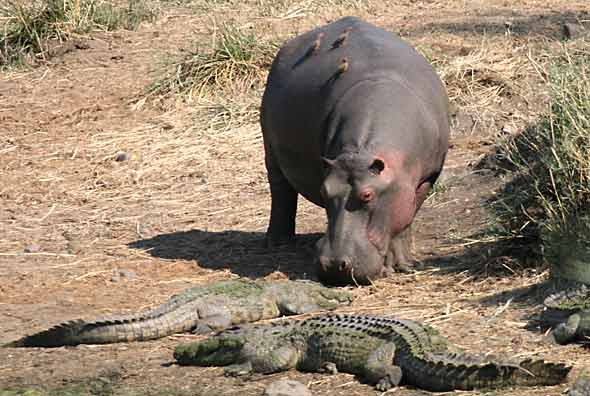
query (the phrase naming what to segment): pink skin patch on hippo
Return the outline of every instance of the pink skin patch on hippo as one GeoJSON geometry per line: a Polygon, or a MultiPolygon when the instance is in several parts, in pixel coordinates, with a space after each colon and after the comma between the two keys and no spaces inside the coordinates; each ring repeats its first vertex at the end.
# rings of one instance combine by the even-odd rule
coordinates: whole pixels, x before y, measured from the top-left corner
{"type": "Polygon", "coordinates": [[[389,153],[387,154],[377,154],[374,159],[383,161],[385,165],[383,169],[376,177],[380,178],[383,185],[397,184],[398,188],[393,199],[382,208],[375,208],[367,230],[367,235],[368,239],[378,250],[382,254],[386,254],[387,243],[393,235],[396,235],[410,225],[417,209],[416,203],[416,187],[412,181],[417,178],[416,176],[419,172],[418,165],[409,172],[403,168],[405,158],[404,155],[397,153],[389,153]]]}

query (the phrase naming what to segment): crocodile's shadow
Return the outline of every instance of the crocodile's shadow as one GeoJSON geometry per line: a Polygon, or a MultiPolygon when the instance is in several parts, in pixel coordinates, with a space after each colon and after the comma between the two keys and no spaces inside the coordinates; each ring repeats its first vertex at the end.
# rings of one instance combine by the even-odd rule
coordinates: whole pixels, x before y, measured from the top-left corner
{"type": "Polygon", "coordinates": [[[316,271],[313,262],[313,254],[315,243],[322,235],[317,233],[298,235],[295,246],[286,245],[270,249],[263,247],[264,233],[231,230],[215,232],[195,229],[190,231],[185,231],[159,235],[149,238],[135,241],[128,244],[129,248],[140,249],[155,257],[166,259],[194,261],[199,267],[218,270],[228,269],[233,273],[243,277],[254,278],[263,277],[276,271],[281,271],[291,279],[308,279],[317,280],[316,271]]]}

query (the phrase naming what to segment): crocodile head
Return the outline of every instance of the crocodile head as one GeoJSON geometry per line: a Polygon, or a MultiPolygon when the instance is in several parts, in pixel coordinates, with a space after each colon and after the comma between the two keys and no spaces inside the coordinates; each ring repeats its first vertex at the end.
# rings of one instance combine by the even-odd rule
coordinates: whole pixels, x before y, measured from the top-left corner
{"type": "Polygon", "coordinates": [[[180,365],[220,366],[224,366],[236,363],[239,359],[243,348],[246,343],[246,336],[238,334],[228,334],[221,337],[214,337],[195,343],[181,344],[175,348],[174,357],[180,365]]]}
{"type": "Polygon", "coordinates": [[[286,315],[293,315],[325,310],[332,310],[340,306],[349,304],[353,301],[353,297],[351,293],[343,289],[326,287],[314,282],[306,281],[277,282],[274,286],[273,292],[276,298],[276,303],[281,314],[286,315]]]}

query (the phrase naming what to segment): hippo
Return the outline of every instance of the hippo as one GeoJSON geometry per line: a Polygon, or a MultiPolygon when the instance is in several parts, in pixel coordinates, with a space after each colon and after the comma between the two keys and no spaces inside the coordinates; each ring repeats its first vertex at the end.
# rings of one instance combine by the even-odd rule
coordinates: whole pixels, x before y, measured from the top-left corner
{"type": "Polygon", "coordinates": [[[291,39],[279,51],[271,67],[261,105],[261,121],[267,171],[271,195],[271,212],[265,242],[272,246],[294,240],[298,193],[326,210],[327,230],[317,244],[317,260],[320,281],[330,284],[368,284],[395,271],[411,271],[415,263],[410,253],[411,223],[442,170],[448,148],[449,130],[449,102],[445,87],[427,60],[396,35],[355,17],[345,17],[291,39]]]}

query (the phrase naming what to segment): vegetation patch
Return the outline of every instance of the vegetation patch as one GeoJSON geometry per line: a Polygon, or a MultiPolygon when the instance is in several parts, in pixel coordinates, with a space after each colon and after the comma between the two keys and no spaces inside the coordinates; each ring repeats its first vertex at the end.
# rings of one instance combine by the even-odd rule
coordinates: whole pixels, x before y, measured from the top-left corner
{"type": "Polygon", "coordinates": [[[129,0],[123,4],[100,0],[49,0],[24,2],[20,0],[8,0],[4,5],[0,5],[0,66],[22,64],[29,60],[48,59],[51,46],[95,29],[108,31],[122,28],[130,30],[136,30],[142,21],[153,21],[157,15],[157,10],[144,1],[136,0],[129,0]]]}
{"type": "Polygon", "coordinates": [[[149,88],[149,94],[155,96],[167,96],[179,94],[187,97],[200,96],[207,92],[225,91],[230,90],[235,92],[237,87],[242,93],[250,89],[263,86],[265,77],[278,48],[278,44],[261,40],[252,32],[246,33],[232,25],[223,25],[214,40],[213,48],[209,50],[196,49],[189,52],[173,65],[168,73],[149,88]]]}
{"type": "Polygon", "coordinates": [[[546,77],[551,97],[550,110],[538,122],[523,133],[500,143],[499,155],[511,171],[511,179],[493,203],[498,233],[519,237],[525,237],[537,242],[550,263],[559,264],[552,267],[553,272],[560,269],[569,256],[590,261],[590,54],[586,43],[578,48],[565,46],[562,54],[553,60],[546,77]]]}

